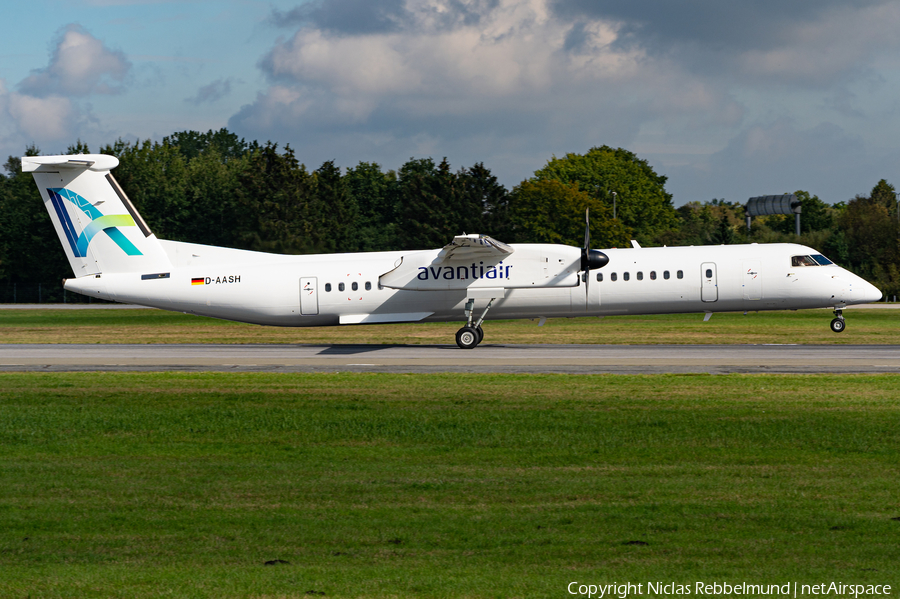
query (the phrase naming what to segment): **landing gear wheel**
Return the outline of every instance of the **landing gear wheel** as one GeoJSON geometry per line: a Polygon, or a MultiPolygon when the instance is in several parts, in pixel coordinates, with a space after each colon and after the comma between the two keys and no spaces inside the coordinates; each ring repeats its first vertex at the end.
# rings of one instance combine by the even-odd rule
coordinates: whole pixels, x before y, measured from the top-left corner
{"type": "Polygon", "coordinates": [[[463,349],[472,349],[478,345],[479,341],[479,335],[476,328],[467,326],[458,330],[456,337],[456,341],[459,347],[463,349]]]}
{"type": "Polygon", "coordinates": [[[830,326],[831,330],[836,333],[839,333],[845,330],[845,322],[843,318],[835,318],[831,321],[830,326]]]}
{"type": "Polygon", "coordinates": [[[483,341],[484,337],[484,333],[482,328],[482,326],[475,327],[478,336],[477,340],[477,344],[479,344],[483,341]]]}

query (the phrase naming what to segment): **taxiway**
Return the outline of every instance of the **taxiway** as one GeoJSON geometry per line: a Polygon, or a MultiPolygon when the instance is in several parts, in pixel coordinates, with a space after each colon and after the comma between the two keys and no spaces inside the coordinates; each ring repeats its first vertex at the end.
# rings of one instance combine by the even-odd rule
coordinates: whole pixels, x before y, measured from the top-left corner
{"type": "Polygon", "coordinates": [[[210,345],[204,344],[148,345],[98,344],[90,345],[62,344],[18,345],[0,345],[0,371],[156,371],[403,372],[592,373],[652,374],[667,373],[900,373],[900,346],[870,345],[502,345],[485,344],[473,350],[462,350],[453,345],[410,346],[362,345],[210,345]]]}

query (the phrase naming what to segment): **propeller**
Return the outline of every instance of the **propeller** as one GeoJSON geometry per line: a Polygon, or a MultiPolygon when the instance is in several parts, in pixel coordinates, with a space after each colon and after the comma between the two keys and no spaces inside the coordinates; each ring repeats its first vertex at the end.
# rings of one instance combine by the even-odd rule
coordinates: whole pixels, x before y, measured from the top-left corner
{"type": "Polygon", "coordinates": [[[587,208],[585,215],[585,223],[586,221],[584,246],[582,250],[581,263],[581,269],[585,278],[586,308],[588,308],[590,278],[590,270],[602,268],[609,262],[609,257],[601,251],[590,249],[590,231],[589,208],[587,208]]]}

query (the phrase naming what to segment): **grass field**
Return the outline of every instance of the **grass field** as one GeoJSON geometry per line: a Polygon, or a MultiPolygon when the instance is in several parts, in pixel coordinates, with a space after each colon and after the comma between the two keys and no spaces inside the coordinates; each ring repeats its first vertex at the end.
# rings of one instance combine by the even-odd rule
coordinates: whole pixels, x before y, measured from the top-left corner
{"type": "Polygon", "coordinates": [[[567,583],[742,581],[757,584],[844,582],[900,585],[900,378],[893,376],[658,376],[102,373],[98,374],[6,373],[0,381],[0,597],[569,597],[567,583]]]}
{"type": "MultiPolygon", "coordinates": [[[[900,310],[854,309],[844,311],[848,325],[845,332],[836,335],[827,327],[833,315],[827,310],[715,314],[709,322],[703,322],[701,314],[560,319],[551,319],[541,328],[531,321],[488,321],[484,326],[487,344],[495,343],[682,344],[792,343],[813,344],[900,344],[900,310]]],[[[455,332],[462,323],[409,324],[306,328],[263,327],[155,310],[7,310],[0,310],[0,343],[270,343],[347,344],[364,343],[387,344],[453,344],[455,332]]]]}

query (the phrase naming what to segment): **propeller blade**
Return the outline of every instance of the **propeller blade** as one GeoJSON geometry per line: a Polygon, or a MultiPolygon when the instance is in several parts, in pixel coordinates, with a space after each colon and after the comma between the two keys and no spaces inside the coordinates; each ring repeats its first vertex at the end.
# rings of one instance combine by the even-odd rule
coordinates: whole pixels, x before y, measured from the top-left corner
{"type": "Polygon", "coordinates": [[[584,248],[586,251],[590,249],[590,227],[589,212],[589,208],[586,208],[585,219],[586,226],[585,233],[584,248]]]}
{"type": "Polygon", "coordinates": [[[585,234],[584,247],[582,257],[582,267],[585,284],[585,307],[588,311],[590,294],[589,295],[590,277],[589,263],[590,253],[590,231],[589,208],[587,206],[585,214],[585,234]]]}
{"type": "Polygon", "coordinates": [[[590,230],[589,207],[585,214],[586,229],[585,230],[585,245],[582,251],[581,264],[582,276],[585,282],[586,306],[587,310],[589,297],[590,275],[591,269],[603,268],[609,261],[609,256],[598,250],[594,250],[590,248],[590,230]]]}

